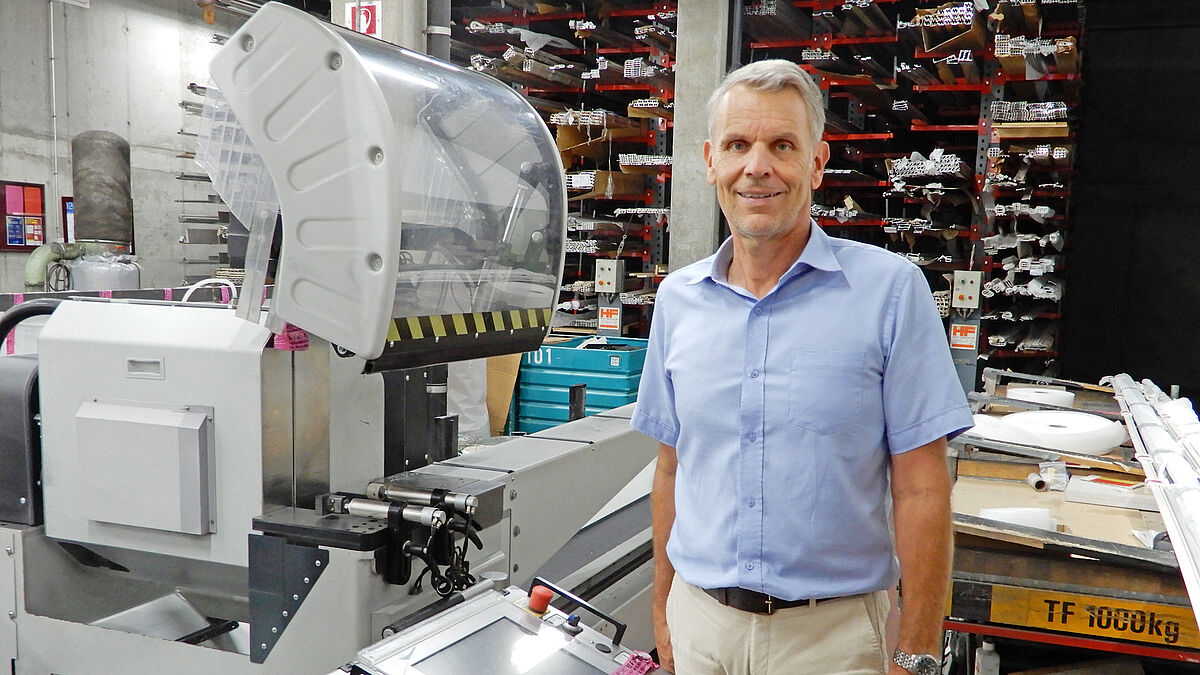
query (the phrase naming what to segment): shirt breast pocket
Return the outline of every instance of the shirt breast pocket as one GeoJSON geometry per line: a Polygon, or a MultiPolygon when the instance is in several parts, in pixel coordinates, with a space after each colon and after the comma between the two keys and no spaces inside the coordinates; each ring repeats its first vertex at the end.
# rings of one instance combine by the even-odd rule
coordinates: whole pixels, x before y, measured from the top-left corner
{"type": "Polygon", "coordinates": [[[822,435],[833,434],[853,424],[860,410],[864,396],[865,365],[866,353],[861,351],[800,350],[794,355],[789,380],[788,419],[790,423],[822,435]]]}

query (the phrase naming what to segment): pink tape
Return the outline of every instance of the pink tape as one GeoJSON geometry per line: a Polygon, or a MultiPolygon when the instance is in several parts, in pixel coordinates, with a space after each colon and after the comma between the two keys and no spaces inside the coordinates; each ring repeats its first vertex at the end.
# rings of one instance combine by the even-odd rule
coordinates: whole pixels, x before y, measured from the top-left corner
{"type": "Polygon", "coordinates": [[[221,285],[221,297],[223,303],[229,303],[231,298],[230,288],[227,286],[221,285]]]}
{"type": "MultiPolygon", "coordinates": [[[[15,351],[15,327],[10,331],[5,340],[5,353],[8,355],[12,355],[15,351]]],[[[14,307],[24,302],[24,297],[23,293],[13,293],[14,307]]]]}
{"type": "Polygon", "coordinates": [[[113,291],[109,290],[102,290],[98,292],[100,298],[106,298],[111,299],[113,296],[113,291]]]}
{"type": "Polygon", "coordinates": [[[309,340],[307,332],[289,323],[285,323],[283,332],[274,336],[272,345],[276,350],[295,351],[302,351],[307,349],[309,345],[309,340]]]}
{"type": "Polygon", "coordinates": [[[167,287],[164,291],[164,299],[168,301],[173,300],[173,289],[167,287]]]}

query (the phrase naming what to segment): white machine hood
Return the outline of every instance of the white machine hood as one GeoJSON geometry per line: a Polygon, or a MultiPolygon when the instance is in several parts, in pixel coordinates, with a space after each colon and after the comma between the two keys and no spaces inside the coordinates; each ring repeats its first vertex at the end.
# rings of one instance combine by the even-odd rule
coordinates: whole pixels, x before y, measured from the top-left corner
{"type": "Polygon", "coordinates": [[[244,203],[240,218],[252,228],[248,278],[257,234],[274,227],[268,181],[277,193],[283,236],[268,324],[275,329],[287,321],[385,368],[404,367],[536,348],[545,332],[561,280],[566,199],[561,163],[548,128],[526,101],[503,83],[318,20],[297,9],[271,2],[258,11],[228,42],[212,62],[212,80],[229,108],[213,120],[200,154],[220,192],[253,192],[258,200],[230,199],[244,203]],[[264,173],[249,171],[260,156],[264,173]]]}

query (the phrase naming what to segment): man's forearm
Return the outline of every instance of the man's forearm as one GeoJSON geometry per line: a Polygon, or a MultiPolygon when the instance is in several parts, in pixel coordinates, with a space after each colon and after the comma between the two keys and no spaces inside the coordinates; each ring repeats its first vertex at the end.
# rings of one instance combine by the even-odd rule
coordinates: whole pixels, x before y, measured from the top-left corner
{"type": "Polygon", "coordinates": [[[675,502],[674,498],[675,478],[675,468],[674,450],[662,445],[653,480],[651,497],[652,507],[652,525],[654,569],[653,607],[656,612],[663,612],[674,574],[674,569],[666,554],[666,545],[675,517],[675,502]]]}
{"type": "Polygon", "coordinates": [[[902,607],[898,646],[906,652],[939,654],[941,650],[941,635],[946,598],[949,591],[952,563],[952,537],[950,496],[951,484],[944,460],[945,443],[941,442],[934,448],[913,450],[926,455],[911,464],[905,470],[920,472],[917,476],[902,477],[894,492],[894,514],[897,554],[900,562],[902,607]]]}

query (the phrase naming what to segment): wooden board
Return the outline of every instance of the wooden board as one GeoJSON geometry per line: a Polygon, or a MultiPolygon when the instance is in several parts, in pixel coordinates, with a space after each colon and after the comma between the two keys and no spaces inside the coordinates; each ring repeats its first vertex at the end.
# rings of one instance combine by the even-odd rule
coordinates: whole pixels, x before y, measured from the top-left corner
{"type": "Polygon", "coordinates": [[[1044,507],[1064,526],[1061,530],[1076,536],[1132,546],[1143,546],[1129,531],[1136,529],[1152,529],[1139,510],[1066,502],[1062,492],[1038,492],[1024,483],[973,478],[960,478],[955,485],[952,500],[953,512],[979,517],[980,509],[991,507],[1044,507]]]}

